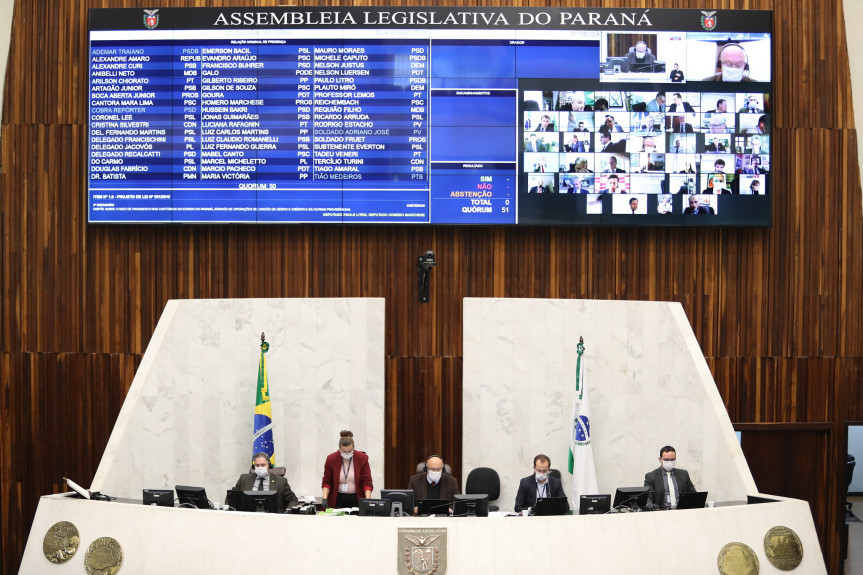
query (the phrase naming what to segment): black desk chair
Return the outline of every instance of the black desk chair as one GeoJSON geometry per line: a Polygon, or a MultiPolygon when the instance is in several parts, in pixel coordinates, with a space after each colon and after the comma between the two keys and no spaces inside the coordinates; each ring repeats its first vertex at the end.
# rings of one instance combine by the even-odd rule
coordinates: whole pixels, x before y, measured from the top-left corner
{"type": "MultiPolygon", "coordinates": [[[[494,469],[486,467],[481,467],[473,469],[468,475],[465,484],[465,494],[487,494],[490,502],[497,500],[500,495],[500,479],[499,475],[494,469]]],[[[498,511],[500,507],[493,505],[489,505],[489,511],[498,511]]]]}
{"type": "Polygon", "coordinates": [[[549,471],[549,475],[558,479],[558,480],[562,480],[561,472],[559,470],[555,469],[550,469],[549,471]]]}

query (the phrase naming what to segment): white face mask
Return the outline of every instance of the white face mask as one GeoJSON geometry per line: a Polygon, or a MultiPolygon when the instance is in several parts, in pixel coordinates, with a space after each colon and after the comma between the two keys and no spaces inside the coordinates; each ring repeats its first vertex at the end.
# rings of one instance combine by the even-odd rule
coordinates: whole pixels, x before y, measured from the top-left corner
{"type": "Polygon", "coordinates": [[[255,467],[255,471],[256,475],[260,478],[265,478],[268,474],[268,469],[265,465],[264,467],[255,467]]]}
{"type": "Polygon", "coordinates": [[[353,455],[353,451],[349,451],[351,452],[340,452],[342,458],[347,461],[351,459],[353,455]]]}
{"type": "Polygon", "coordinates": [[[744,74],[744,68],[735,68],[729,67],[722,65],[722,80],[732,82],[738,82],[742,81],[744,74]]]}
{"type": "Polygon", "coordinates": [[[442,473],[441,471],[428,471],[428,477],[431,481],[436,483],[441,479],[442,473]]]}
{"type": "Polygon", "coordinates": [[[676,461],[662,461],[662,467],[664,471],[669,472],[675,468],[676,461]]]}
{"type": "Polygon", "coordinates": [[[537,481],[542,482],[546,481],[548,477],[548,473],[544,473],[536,472],[535,475],[537,481]]]}
{"type": "Polygon", "coordinates": [[[646,52],[642,51],[636,51],[637,58],[642,59],[644,58],[646,52]]]}

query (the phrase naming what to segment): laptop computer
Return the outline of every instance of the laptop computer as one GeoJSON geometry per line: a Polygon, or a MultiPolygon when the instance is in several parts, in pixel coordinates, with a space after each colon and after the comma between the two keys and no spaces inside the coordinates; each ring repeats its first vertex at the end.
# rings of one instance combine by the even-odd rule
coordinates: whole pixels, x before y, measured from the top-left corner
{"type": "Polygon", "coordinates": [[[450,500],[444,499],[421,499],[417,501],[418,515],[422,516],[433,515],[448,515],[451,504],[450,500]]]}
{"type": "Polygon", "coordinates": [[[539,498],[536,503],[533,510],[533,515],[538,516],[565,515],[568,509],[567,498],[565,497],[547,497],[543,498],[539,498]]]}
{"type": "Polygon", "coordinates": [[[705,492],[688,492],[680,493],[677,509],[697,509],[705,507],[708,492],[704,491],[705,492]]]}

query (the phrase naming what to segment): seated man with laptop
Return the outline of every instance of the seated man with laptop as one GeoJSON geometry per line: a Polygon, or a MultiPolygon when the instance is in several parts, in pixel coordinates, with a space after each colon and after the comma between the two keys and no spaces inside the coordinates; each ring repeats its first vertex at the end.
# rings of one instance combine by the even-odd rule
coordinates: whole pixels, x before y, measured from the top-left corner
{"type": "Polygon", "coordinates": [[[526,510],[531,514],[556,514],[561,507],[565,512],[570,509],[560,480],[555,477],[549,475],[550,465],[550,458],[543,454],[538,454],[534,459],[534,473],[520,480],[514,508],[515,512],[522,512],[526,510]],[[544,499],[549,500],[546,504],[540,501],[544,499]],[[549,507],[548,512],[543,508],[549,507]]]}
{"type": "Polygon", "coordinates": [[[649,489],[647,507],[653,509],[678,509],[681,493],[697,492],[690,479],[689,474],[686,470],[676,468],[676,452],[674,447],[668,445],[661,448],[659,457],[660,467],[645,474],[644,486],[649,489]]]}

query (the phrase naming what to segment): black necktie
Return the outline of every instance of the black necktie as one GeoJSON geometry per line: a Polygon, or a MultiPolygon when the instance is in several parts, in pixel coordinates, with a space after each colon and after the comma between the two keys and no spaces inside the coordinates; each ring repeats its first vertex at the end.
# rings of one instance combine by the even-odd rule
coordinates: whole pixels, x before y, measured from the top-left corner
{"type": "Polygon", "coordinates": [[[264,478],[259,478],[259,482],[258,489],[259,491],[263,491],[264,489],[263,482],[264,484],[264,478]]]}

